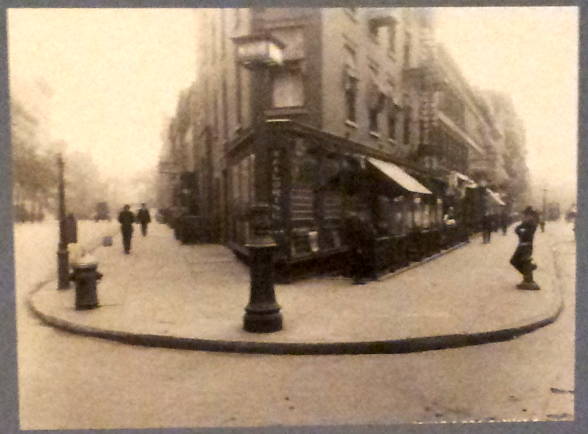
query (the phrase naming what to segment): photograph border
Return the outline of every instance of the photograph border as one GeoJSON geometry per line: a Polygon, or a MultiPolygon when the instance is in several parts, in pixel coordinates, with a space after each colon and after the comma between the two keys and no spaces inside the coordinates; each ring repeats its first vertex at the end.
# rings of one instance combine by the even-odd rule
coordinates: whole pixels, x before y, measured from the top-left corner
{"type": "MultiPolygon", "coordinates": [[[[199,428],[80,430],[74,432],[145,433],[153,432],[164,433],[208,432],[213,433],[338,433],[382,433],[386,432],[425,433],[475,432],[484,433],[587,433],[588,402],[586,398],[588,370],[588,351],[588,294],[581,289],[587,288],[588,248],[588,170],[587,137],[588,111],[585,102],[588,90],[588,19],[583,1],[473,1],[427,1],[417,0],[375,1],[360,0],[352,2],[358,6],[415,7],[435,6],[471,7],[482,6],[579,6],[579,72],[578,163],[578,182],[577,205],[579,213],[576,237],[577,246],[576,297],[576,353],[575,422],[503,422],[472,424],[466,423],[370,425],[295,426],[228,428],[199,428]]],[[[43,1],[25,0],[3,1],[0,16],[0,51],[3,55],[0,64],[0,186],[0,246],[0,433],[36,432],[19,430],[18,413],[18,398],[14,258],[13,252],[11,160],[8,70],[7,8],[162,8],[229,7],[275,6],[280,7],[310,6],[315,7],[335,7],[348,6],[350,1],[338,0],[323,1],[253,0],[248,1],[132,0],[107,1],[101,0],[75,1],[71,0],[43,1]]],[[[52,434],[72,431],[51,430],[52,434]]]]}

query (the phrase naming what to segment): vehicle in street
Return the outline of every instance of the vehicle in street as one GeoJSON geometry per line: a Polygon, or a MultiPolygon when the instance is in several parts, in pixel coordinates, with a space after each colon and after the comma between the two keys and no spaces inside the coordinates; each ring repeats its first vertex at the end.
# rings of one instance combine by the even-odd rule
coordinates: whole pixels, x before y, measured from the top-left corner
{"type": "Polygon", "coordinates": [[[98,202],[96,206],[96,212],[94,220],[97,222],[103,220],[107,221],[111,221],[110,213],[109,208],[107,202],[98,202]]]}

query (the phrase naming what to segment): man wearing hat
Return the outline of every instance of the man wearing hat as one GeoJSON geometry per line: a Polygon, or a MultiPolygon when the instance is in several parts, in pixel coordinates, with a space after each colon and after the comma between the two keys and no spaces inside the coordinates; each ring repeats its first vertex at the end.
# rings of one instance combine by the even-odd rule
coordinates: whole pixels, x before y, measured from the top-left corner
{"type": "Polygon", "coordinates": [[[118,220],[121,225],[121,230],[124,250],[125,254],[129,254],[131,249],[131,241],[133,233],[133,224],[135,221],[134,214],[130,210],[130,205],[124,205],[123,210],[119,214],[118,220]]]}
{"type": "Polygon", "coordinates": [[[517,285],[517,289],[528,290],[539,290],[540,288],[538,284],[533,281],[533,272],[537,267],[533,262],[532,258],[533,246],[533,240],[535,232],[537,228],[538,220],[538,213],[531,208],[533,207],[527,207],[523,212],[523,221],[514,229],[519,238],[519,242],[510,262],[523,276],[523,282],[517,285]]]}

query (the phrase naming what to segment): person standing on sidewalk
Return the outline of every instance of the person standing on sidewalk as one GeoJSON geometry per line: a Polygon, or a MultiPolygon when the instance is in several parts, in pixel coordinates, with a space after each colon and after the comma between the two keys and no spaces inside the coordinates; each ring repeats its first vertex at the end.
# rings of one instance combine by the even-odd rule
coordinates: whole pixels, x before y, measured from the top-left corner
{"type": "Polygon", "coordinates": [[[492,218],[489,214],[488,212],[485,212],[482,218],[483,243],[485,244],[489,244],[491,239],[492,225],[492,218]]]}
{"type": "Polygon", "coordinates": [[[125,254],[129,254],[131,249],[131,242],[133,231],[133,223],[136,221],[133,214],[130,210],[130,205],[125,205],[120,213],[119,212],[118,220],[121,225],[121,230],[124,250],[125,254]]]}
{"type": "Polygon", "coordinates": [[[539,290],[540,288],[538,284],[533,281],[533,272],[537,267],[532,258],[533,248],[533,242],[534,236],[538,223],[538,215],[531,207],[527,207],[523,212],[523,221],[516,227],[514,231],[519,238],[519,242],[510,262],[523,276],[523,282],[517,285],[517,289],[530,290],[539,290]]]}
{"type": "Polygon", "coordinates": [[[140,224],[141,225],[142,235],[145,236],[147,235],[147,231],[148,225],[151,221],[151,219],[149,211],[147,208],[145,203],[141,203],[141,207],[137,213],[137,220],[140,224]]]}
{"type": "Polygon", "coordinates": [[[348,258],[349,262],[350,273],[353,279],[353,284],[364,284],[369,280],[375,280],[375,273],[373,261],[373,244],[375,241],[375,232],[371,223],[364,218],[360,217],[356,212],[351,212],[346,216],[345,227],[346,240],[350,250],[348,258]]]}

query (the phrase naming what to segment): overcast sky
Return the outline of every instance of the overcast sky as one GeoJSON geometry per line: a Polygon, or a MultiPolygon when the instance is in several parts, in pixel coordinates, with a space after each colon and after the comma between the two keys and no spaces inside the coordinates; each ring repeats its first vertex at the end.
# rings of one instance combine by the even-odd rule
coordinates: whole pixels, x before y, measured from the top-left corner
{"type": "Polygon", "coordinates": [[[65,139],[70,149],[89,151],[105,177],[118,176],[155,166],[161,146],[161,134],[164,117],[173,115],[179,91],[190,85],[195,78],[195,46],[194,11],[187,9],[11,9],[9,13],[9,60],[10,76],[27,83],[41,76],[54,91],[49,110],[51,139],[65,139]]]}
{"type": "Polygon", "coordinates": [[[544,183],[553,197],[558,195],[573,196],[576,186],[578,91],[578,14],[576,7],[544,7],[486,8],[436,8],[436,38],[443,43],[461,68],[468,81],[476,87],[499,90],[510,94],[525,125],[527,136],[528,164],[535,187],[542,190],[544,183]]]}
{"type": "MultiPolygon", "coordinates": [[[[102,172],[111,177],[155,166],[161,145],[162,119],[173,114],[179,91],[195,80],[194,52],[197,36],[192,11],[185,9],[85,9],[11,9],[9,13],[9,53],[11,77],[22,79],[42,77],[54,91],[50,104],[50,132],[53,139],[64,139],[71,148],[90,151],[102,172]]],[[[578,18],[576,8],[487,8],[436,8],[437,36],[445,45],[472,84],[478,87],[505,91],[511,95],[526,127],[529,165],[535,182],[540,185],[547,184],[550,189],[575,188],[576,173],[578,18]]]]}

